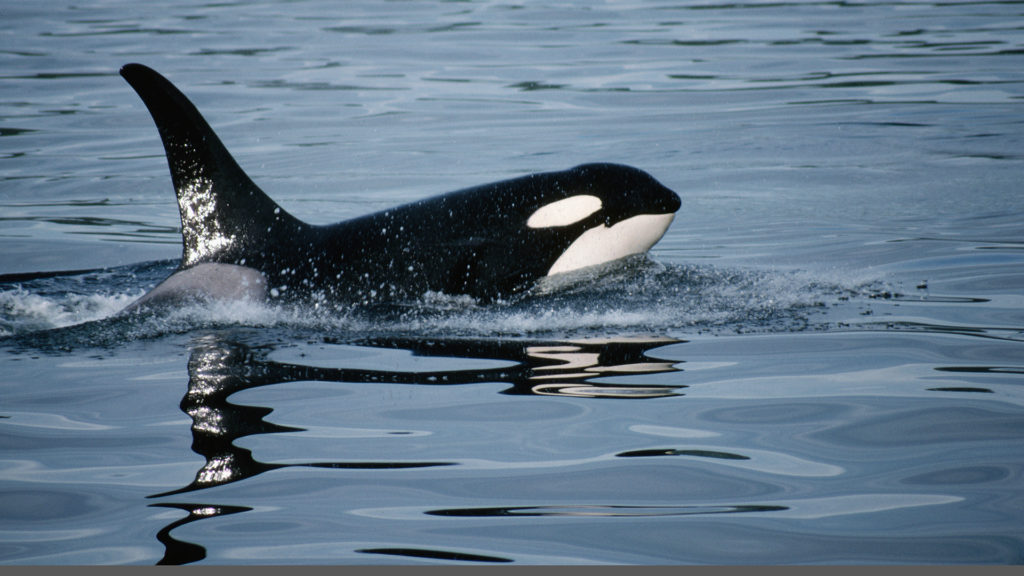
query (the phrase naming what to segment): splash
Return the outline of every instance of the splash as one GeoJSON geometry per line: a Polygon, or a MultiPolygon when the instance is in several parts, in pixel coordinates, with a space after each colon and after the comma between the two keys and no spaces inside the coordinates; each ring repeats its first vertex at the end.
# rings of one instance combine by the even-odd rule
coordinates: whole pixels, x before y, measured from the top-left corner
{"type": "Polygon", "coordinates": [[[116,343],[212,328],[240,327],[316,333],[342,339],[400,335],[482,337],[502,336],[569,337],[602,335],[716,333],[797,331],[806,329],[814,312],[863,288],[846,286],[806,273],[659,263],[639,256],[611,266],[563,275],[511,300],[482,304],[469,297],[430,293],[412,301],[354,305],[320,302],[299,305],[244,301],[196,303],[145,314],[118,314],[123,308],[168,274],[174,263],[161,262],[69,276],[59,276],[0,287],[0,337],[59,339],[69,346],[79,343],[116,343]]]}
{"type": "Polygon", "coordinates": [[[649,335],[685,336],[700,333],[717,334],[802,331],[813,325],[813,318],[830,304],[837,304],[857,294],[869,295],[871,289],[860,280],[852,284],[827,274],[756,269],[728,269],[715,266],[656,262],[646,254],[590,270],[561,275],[516,298],[484,304],[466,296],[429,293],[410,301],[363,304],[342,304],[323,301],[294,304],[243,300],[190,303],[143,314],[119,314],[125,306],[174,272],[176,261],[147,262],[115,269],[33,279],[0,285],[0,342],[18,341],[20,346],[67,349],[79,347],[120,345],[126,342],[212,329],[270,329],[284,337],[313,334],[347,341],[370,337],[539,337],[544,338],[649,335]]]}
{"type": "Polygon", "coordinates": [[[0,337],[22,334],[71,326],[108,317],[114,314],[138,297],[142,293],[96,294],[84,294],[69,292],[58,294],[44,294],[34,293],[21,286],[15,286],[8,289],[0,290],[0,337]]]}

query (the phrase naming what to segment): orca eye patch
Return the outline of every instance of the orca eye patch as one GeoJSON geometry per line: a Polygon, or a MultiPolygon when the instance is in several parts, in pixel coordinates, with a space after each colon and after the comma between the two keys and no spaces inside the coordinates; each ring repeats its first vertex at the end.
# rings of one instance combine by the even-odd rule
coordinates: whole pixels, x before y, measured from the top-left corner
{"type": "Polygon", "coordinates": [[[526,222],[527,226],[531,228],[542,228],[566,226],[580,221],[601,209],[602,205],[601,199],[592,195],[576,195],[544,205],[535,211],[526,222]]]}

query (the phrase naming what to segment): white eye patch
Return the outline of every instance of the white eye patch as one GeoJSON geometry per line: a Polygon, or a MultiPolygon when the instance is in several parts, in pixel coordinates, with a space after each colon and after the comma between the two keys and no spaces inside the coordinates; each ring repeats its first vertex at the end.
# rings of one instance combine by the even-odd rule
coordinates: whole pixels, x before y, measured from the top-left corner
{"type": "Polygon", "coordinates": [[[527,226],[531,228],[541,228],[566,226],[580,221],[601,209],[602,203],[600,198],[590,195],[578,195],[556,201],[541,207],[534,212],[527,221],[527,226]]]}

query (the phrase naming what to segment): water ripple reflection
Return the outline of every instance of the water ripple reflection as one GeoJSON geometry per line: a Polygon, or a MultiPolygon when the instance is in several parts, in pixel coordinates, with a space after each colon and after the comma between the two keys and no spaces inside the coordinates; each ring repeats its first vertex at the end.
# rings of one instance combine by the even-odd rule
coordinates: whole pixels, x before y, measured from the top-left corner
{"type": "MultiPolygon", "coordinates": [[[[677,371],[673,363],[646,356],[650,349],[681,341],[667,338],[642,338],[556,341],[391,339],[360,342],[359,346],[407,350],[418,356],[500,360],[497,367],[414,371],[387,370],[356,367],[328,367],[271,360],[273,345],[253,345],[212,336],[196,340],[188,362],[189,384],[179,407],[192,419],[192,450],[206,459],[189,485],[149,497],[158,498],[234,483],[277,469],[296,467],[328,469],[402,469],[453,466],[460,462],[380,460],[376,461],[317,461],[294,463],[261,462],[250,450],[234,444],[238,439],[249,436],[297,432],[305,429],[280,425],[266,420],[274,409],[233,403],[227,398],[244,390],[300,381],[347,383],[386,383],[437,386],[506,381],[512,385],[504,394],[583,396],[594,398],[652,398],[678,395],[683,385],[634,385],[596,381],[607,376],[627,377],[677,371]]],[[[189,515],[164,527],[156,537],[167,549],[161,564],[191,563],[206,557],[204,547],[172,538],[170,532],[179,526],[202,519],[243,512],[251,508],[200,504],[157,503],[151,506],[185,509],[189,515]]],[[[359,552],[454,560],[497,562],[506,560],[470,554],[407,549],[371,548],[359,552]]],[[[338,345],[332,342],[323,344],[328,350],[338,345]]]]}
{"type": "Polygon", "coordinates": [[[619,505],[597,506],[573,505],[571,506],[531,506],[443,509],[425,511],[425,514],[437,516],[468,517],[535,516],[596,517],[642,517],[679,516],[765,512],[773,512],[787,510],[787,506],[773,505],[704,505],[682,506],[635,506],[619,505]]]}

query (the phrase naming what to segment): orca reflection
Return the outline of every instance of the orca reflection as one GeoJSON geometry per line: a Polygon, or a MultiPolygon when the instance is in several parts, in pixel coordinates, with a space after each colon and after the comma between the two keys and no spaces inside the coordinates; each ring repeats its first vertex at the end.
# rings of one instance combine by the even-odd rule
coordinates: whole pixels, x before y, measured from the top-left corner
{"type": "MultiPolygon", "coordinates": [[[[500,382],[512,384],[502,393],[614,398],[653,398],[679,395],[683,385],[629,385],[597,382],[601,377],[639,375],[677,371],[673,363],[645,356],[647,350],[680,341],[664,338],[628,340],[534,341],[504,340],[390,340],[359,342],[365,346],[406,349],[419,356],[430,356],[511,360],[514,366],[486,369],[409,372],[348,368],[329,368],[272,361],[267,357],[274,349],[212,339],[202,341],[193,348],[188,364],[189,384],[180,408],[192,418],[193,450],[207,459],[191,485],[156,496],[163,496],[232,482],[290,464],[258,463],[248,450],[233,445],[235,440],[249,435],[301,431],[264,420],[273,409],[233,404],[227,397],[246,389],[300,381],[411,384],[432,386],[500,382]]],[[[455,462],[309,462],[300,466],[339,468],[407,468],[451,465],[455,462]]]]}
{"type": "MultiPolygon", "coordinates": [[[[655,398],[681,395],[682,385],[640,385],[600,382],[607,377],[636,376],[678,371],[673,362],[647,356],[648,350],[682,341],[665,338],[645,338],[614,340],[542,341],[504,340],[435,340],[393,339],[356,342],[358,346],[407,350],[415,356],[500,360],[512,362],[500,368],[409,372],[339,367],[333,368],[274,361],[269,358],[274,346],[258,346],[212,337],[200,340],[193,348],[188,362],[189,386],[179,406],[192,420],[193,451],[206,460],[192,482],[182,488],[150,496],[162,498],[240,481],[268,471],[288,467],[308,467],[342,469],[400,469],[459,465],[457,461],[403,461],[397,460],[312,462],[288,464],[258,461],[249,450],[235,445],[235,441],[246,436],[302,431],[299,427],[280,426],[267,420],[273,409],[232,403],[227,398],[244,390],[300,381],[438,386],[501,382],[511,384],[502,394],[571,396],[597,398],[655,398]]],[[[167,549],[161,564],[186,564],[206,557],[203,546],[175,539],[169,533],[178,526],[211,517],[244,512],[249,508],[190,502],[158,502],[151,506],[185,510],[189,515],[166,526],[157,536],[167,549]]]]}

